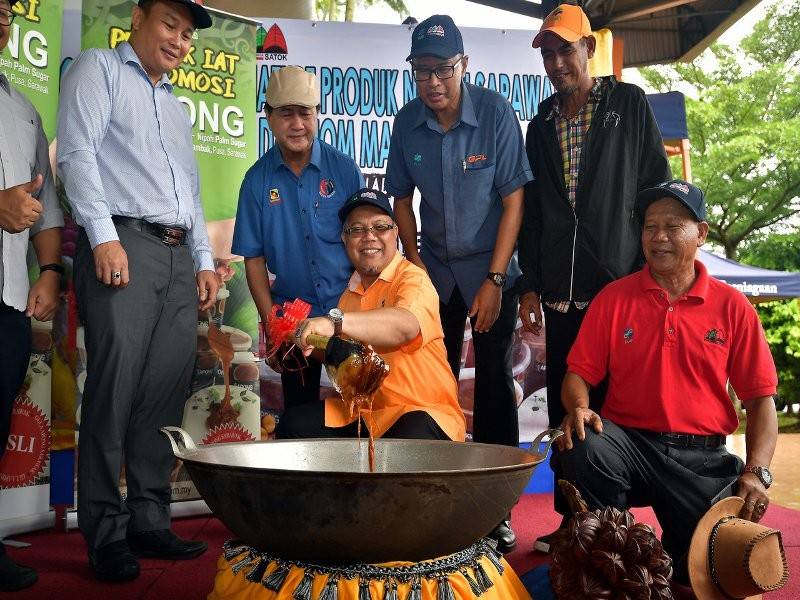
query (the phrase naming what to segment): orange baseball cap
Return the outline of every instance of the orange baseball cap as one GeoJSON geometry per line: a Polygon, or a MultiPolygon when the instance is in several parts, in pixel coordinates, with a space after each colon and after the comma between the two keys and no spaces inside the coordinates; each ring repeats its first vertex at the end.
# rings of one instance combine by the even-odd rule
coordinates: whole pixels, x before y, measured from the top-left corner
{"type": "Polygon", "coordinates": [[[547,15],[532,43],[532,48],[539,48],[545,33],[550,32],[570,43],[592,35],[592,31],[588,18],[582,9],[578,6],[567,4],[561,4],[547,15]]]}

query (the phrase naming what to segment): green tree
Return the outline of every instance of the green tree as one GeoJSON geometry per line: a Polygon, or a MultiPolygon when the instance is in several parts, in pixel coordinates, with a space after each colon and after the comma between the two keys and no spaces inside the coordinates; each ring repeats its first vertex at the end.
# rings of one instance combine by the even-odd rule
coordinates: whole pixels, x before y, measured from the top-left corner
{"type": "Polygon", "coordinates": [[[345,21],[354,21],[355,11],[358,6],[371,6],[380,3],[385,4],[401,16],[408,14],[408,10],[403,1],[404,0],[316,0],[316,6],[318,17],[323,20],[334,21],[339,20],[342,15],[345,21]]]}
{"type": "MultiPolygon", "coordinates": [[[[800,300],[796,299],[789,301],[771,302],[757,305],[757,309],[769,343],[779,376],[779,397],[776,403],[779,409],[787,408],[790,413],[792,405],[800,402],[800,300]]],[[[772,234],[751,242],[742,249],[741,256],[742,261],[757,266],[773,269],[800,272],[800,233],[796,232],[789,234],[772,234]]]]}
{"type": "MultiPolygon", "coordinates": [[[[717,43],[692,63],[642,69],[641,73],[652,86],[661,91],[689,90],[686,103],[693,172],[696,184],[705,190],[709,210],[710,240],[722,246],[728,257],[735,258],[740,245],[755,234],[762,233],[800,212],[800,52],[800,0],[773,5],[737,49],[717,43]]],[[[675,162],[673,171],[680,172],[675,162]]]]}

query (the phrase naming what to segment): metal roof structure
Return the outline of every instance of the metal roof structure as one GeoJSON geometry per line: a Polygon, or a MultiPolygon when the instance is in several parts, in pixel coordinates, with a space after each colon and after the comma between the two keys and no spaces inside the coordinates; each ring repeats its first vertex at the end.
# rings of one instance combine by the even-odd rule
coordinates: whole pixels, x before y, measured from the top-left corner
{"type": "MultiPolygon", "coordinates": [[[[581,5],[589,17],[593,30],[609,28],[615,36],[624,39],[624,67],[631,67],[693,60],[724,32],[760,2],[759,0],[583,0],[569,3],[581,5]]],[[[468,0],[476,3],[536,18],[543,18],[561,2],[554,0],[468,0]]]]}

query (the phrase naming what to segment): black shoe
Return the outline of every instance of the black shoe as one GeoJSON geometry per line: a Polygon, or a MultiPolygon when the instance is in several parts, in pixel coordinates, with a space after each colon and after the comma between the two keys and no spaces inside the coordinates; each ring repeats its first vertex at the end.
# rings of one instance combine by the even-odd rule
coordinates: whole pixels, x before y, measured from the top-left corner
{"type": "Polygon", "coordinates": [[[505,554],[511,552],[516,546],[516,536],[510,525],[510,520],[506,519],[499,524],[488,536],[497,542],[497,551],[505,554]]]}
{"type": "Polygon", "coordinates": [[[98,581],[119,582],[131,581],[139,576],[140,570],[138,562],[130,549],[126,540],[121,540],[111,543],[89,552],[89,563],[98,581]]]}
{"type": "Polygon", "coordinates": [[[172,560],[184,560],[194,558],[204,553],[208,547],[207,543],[194,540],[183,540],[168,529],[133,533],[128,534],[128,542],[133,553],[139,557],[172,560]]]}
{"type": "Polygon", "coordinates": [[[550,552],[551,546],[554,540],[555,536],[559,533],[560,529],[539,537],[535,541],[533,547],[534,550],[545,554],[549,554],[550,552]]]}
{"type": "Polygon", "coordinates": [[[38,580],[38,573],[33,569],[16,563],[3,552],[0,556],[0,591],[6,592],[10,592],[22,590],[31,586],[38,580]]]}

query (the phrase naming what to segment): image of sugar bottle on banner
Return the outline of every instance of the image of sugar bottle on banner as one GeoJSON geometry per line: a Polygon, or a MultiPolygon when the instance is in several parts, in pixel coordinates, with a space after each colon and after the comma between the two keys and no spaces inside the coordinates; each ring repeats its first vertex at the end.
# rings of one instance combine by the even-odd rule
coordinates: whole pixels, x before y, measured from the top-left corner
{"type": "MultiPolygon", "coordinates": [[[[230,254],[240,184],[246,172],[258,157],[256,122],[250,108],[256,93],[256,21],[210,9],[213,27],[196,31],[190,51],[180,66],[168,74],[174,94],[184,105],[193,127],[194,146],[200,177],[201,200],[218,275],[222,284],[214,308],[198,315],[198,348],[194,380],[185,407],[184,426],[199,443],[256,439],[260,437],[260,402],[255,382],[258,369],[252,350],[257,340],[257,312],[247,287],[242,260],[230,254]],[[222,366],[207,344],[209,323],[228,334],[236,352],[229,374],[233,379],[232,410],[224,413],[229,419],[221,421],[208,417],[218,414],[225,392],[222,366]]],[[[131,0],[83,0],[81,48],[114,48],[129,38],[132,11],[136,4],[131,0]]],[[[193,499],[199,496],[179,464],[173,472],[173,499],[193,499]]]]}

